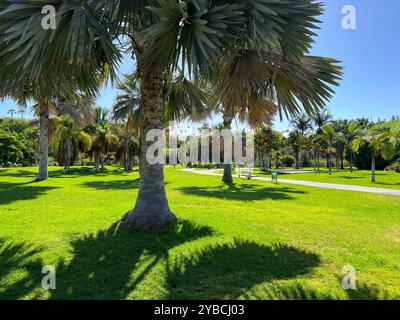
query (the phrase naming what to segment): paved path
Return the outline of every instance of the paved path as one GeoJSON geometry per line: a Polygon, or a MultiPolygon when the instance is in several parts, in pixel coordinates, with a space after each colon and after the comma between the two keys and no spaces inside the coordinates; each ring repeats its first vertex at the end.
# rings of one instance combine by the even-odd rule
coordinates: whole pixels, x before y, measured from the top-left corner
{"type": "MultiPolygon", "coordinates": [[[[386,189],[380,188],[368,187],[349,185],[338,184],[324,183],[308,181],[295,180],[283,179],[279,179],[279,182],[289,184],[308,186],[315,187],[331,189],[344,190],[361,192],[379,194],[392,195],[396,196],[400,196],[400,190],[392,189],[386,189]]],[[[223,176],[223,174],[218,173],[213,170],[205,170],[187,169],[183,169],[183,171],[189,172],[197,174],[215,176],[223,176]]],[[[266,181],[271,181],[271,178],[263,177],[252,177],[253,180],[266,181]]]]}

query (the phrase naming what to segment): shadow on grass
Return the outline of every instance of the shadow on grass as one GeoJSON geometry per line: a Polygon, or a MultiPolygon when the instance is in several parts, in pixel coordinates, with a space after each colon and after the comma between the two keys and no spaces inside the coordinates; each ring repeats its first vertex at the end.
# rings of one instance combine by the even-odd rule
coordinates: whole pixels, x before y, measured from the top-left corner
{"type": "Polygon", "coordinates": [[[270,247],[251,242],[235,239],[232,243],[210,246],[192,255],[186,256],[169,266],[167,279],[168,291],[168,299],[236,299],[247,290],[258,284],[275,280],[293,278],[307,273],[313,268],[319,265],[320,261],[319,256],[313,253],[303,251],[291,246],[281,245],[270,247]]]}
{"type": "Polygon", "coordinates": [[[294,195],[299,195],[306,194],[306,192],[287,187],[263,187],[262,185],[254,184],[228,184],[223,186],[203,187],[192,186],[188,187],[183,187],[178,190],[184,193],[197,196],[211,197],[223,199],[245,201],[253,201],[266,199],[279,200],[284,200],[295,199],[294,195]]]}
{"type": "Polygon", "coordinates": [[[30,182],[24,183],[6,183],[0,182],[0,205],[4,205],[9,204],[16,201],[27,200],[35,199],[49,191],[59,187],[42,186],[35,183],[30,182]]]}
{"type": "Polygon", "coordinates": [[[13,244],[8,240],[4,238],[0,238],[0,255],[1,259],[0,268],[0,300],[7,299],[16,299],[21,298],[30,293],[41,284],[42,275],[41,272],[43,265],[44,265],[41,260],[34,257],[37,253],[41,252],[42,248],[32,246],[24,242],[17,244],[13,244]],[[14,278],[11,286],[6,286],[7,280],[11,273],[18,270],[20,272],[19,276],[15,281],[14,278]]]}
{"type": "Polygon", "coordinates": [[[34,299],[42,298],[44,293],[52,299],[124,299],[157,267],[156,274],[150,275],[164,290],[166,299],[235,299],[239,298],[307,300],[312,299],[395,299],[374,286],[358,285],[358,291],[346,291],[344,296],[337,296],[300,285],[278,286],[270,283],[275,280],[288,280],[305,275],[320,264],[319,255],[286,245],[267,246],[234,238],[233,242],[208,245],[196,251],[176,250],[173,257],[169,257],[169,250],[186,243],[214,235],[214,231],[206,226],[196,226],[187,220],[178,226],[152,234],[143,234],[122,230],[107,230],[72,241],[72,260],[62,261],[56,266],[57,278],[57,290],[45,291],[41,288],[42,276],[41,272],[44,262],[37,256],[44,248],[30,246],[26,243],[13,244],[7,239],[0,238],[0,299],[20,299],[28,296],[34,299]],[[252,294],[252,288],[259,284],[265,284],[268,288],[265,292],[258,290],[256,294],[252,294]]]}
{"type": "Polygon", "coordinates": [[[118,189],[135,189],[139,187],[140,180],[138,177],[137,179],[131,180],[127,180],[107,181],[92,181],[83,183],[82,185],[86,187],[94,188],[99,190],[118,189]]]}
{"type": "Polygon", "coordinates": [[[0,177],[12,177],[21,178],[19,177],[26,178],[32,178],[32,180],[36,178],[37,176],[37,172],[27,171],[29,170],[22,169],[12,170],[7,168],[5,169],[1,169],[0,172],[0,177]]]}
{"type": "MultiPolygon", "coordinates": [[[[357,283],[357,290],[346,290],[342,289],[342,295],[334,294],[316,290],[312,288],[298,284],[290,285],[274,285],[254,295],[250,294],[246,294],[242,296],[245,299],[258,299],[281,300],[398,300],[400,297],[389,293],[389,292],[384,289],[379,288],[375,285],[371,285],[363,283],[357,283]]],[[[342,281],[338,279],[339,286],[342,281]]]]}
{"type": "Polygon", "coordinates": [[[169,228],[163,231],[148,234],[138,233],[126,230],[120,230],[116,231],[112,229],[100,232],[94,235],[89,235],[71,243],[73,257],[71,261],[61,262],[57,267],[57,290],[52,291],[52,299],[125,299],[146,276],[160,260],[168,260],[168,251],[173,248],[182,244],[213,235],[214,231],[206,226],[198,226],[184,220],[178,226],[169,228]],[[145,255],[146,260],[142,260],[145,255]]]}

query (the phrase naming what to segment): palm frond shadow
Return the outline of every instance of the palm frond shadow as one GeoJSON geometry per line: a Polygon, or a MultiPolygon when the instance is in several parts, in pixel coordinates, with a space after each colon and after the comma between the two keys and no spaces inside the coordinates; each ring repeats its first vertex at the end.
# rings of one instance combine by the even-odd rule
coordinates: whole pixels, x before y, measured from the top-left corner
{"type": "Polygon", "coordinates": [[[238,299],[242,294],[255,285],[279,279],[293,278],[306,274],[320,264],[320,257],[314,253],[307,252],[291,246],[280,244],[271,247],[235,238],[232,243],[221,244],[207,247],[191,255],[184,256],[179,260],[175,260],[173,264],[168,265],[167,283],[168,287],[168,299],[238,299]]]}
{"type": "Polygon", "coordinates": [[[211,187],[199,187],[195,186],[183,187],[178,190],[186,194],[198,196],[211,197],[223,199],[243,201],[253,201],[266,199],[279,200],[288,200],[295,199],[297,195],[303,195],[307,192],[287,187],[274,186],[266,187],[255,184],[227,184],[227,185],[211,187]]]}
{"type": "Polygon", "coordinates": [[[44,264],[41,259],[34,256],[43,250],[42,248],[33,246],[25,242],[14,244],[6,238],[0,238],[0,255],[1,259],[0,270],[0,283],[2,283],[9,274],[15,270],[24,271],[27,273],[11,284],[13,286],[8,286],[4,285],[0,286],[0,300],[7,299],[17,299],[22,298],[27,294],[31,293],[41,284],[42,276],[41,271],[44,264]]]}
{"type": "Polygon", "coordinates": [[[137,233],[121,229],[117,231],[113,228],[94,234],[90,234],[71,243],[73,257],[71,261],[62,261],[57,267],[57,290],[52,292],[52,298],[57,299],[125,299],[145,277],[160,260],[168,258],[168,251],[175,247],[200,238],[212,236],[214,231],[206,226],[199,226],[187,221],[182,221],[178,226],[150,234],[137,233]],[[142,255],[150,256],[150,263],[141,270],[139,266],[142,255]],[[132,278],[132,272],[139,273],[132,278]]]}
{"type": "MultiPolygon", "coordinates": [[[[374,285],[363,283],[357,283],[357,289],[353,290],[352,289],[346,290],[342,289],[341,294],[335,293],[324,292],[320,290],[319,291],[301,284],[285,285],[274,285],[266,289],[259,292],[258,295],[247,294],[243,295],[243,298],[248,299],[257,299],[259,298],[275,300],[392,300],[400,298],[390,294],[385,290],[374,285]]],[[[339,286],[341,282],[339,278],[338,282],[339,286]]]]}
{"type": "Polygon", "coordinates": [[[59,187],[47,186],[43,186],[35,184],[31,182],[23,183],[6,183],[0,182],[0,205],[6,205],[18,201],[28,200],[37,198],[51,190],[57,189],[59,187]]]}

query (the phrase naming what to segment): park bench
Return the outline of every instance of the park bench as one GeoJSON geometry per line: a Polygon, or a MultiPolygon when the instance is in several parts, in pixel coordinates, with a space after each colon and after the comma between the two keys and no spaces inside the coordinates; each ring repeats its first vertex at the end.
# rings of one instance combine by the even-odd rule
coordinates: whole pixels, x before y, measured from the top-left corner
{"type": "Polygon", "coordinates": [[[238,172],[239,178],[243,176],[244,177],[249,180],[253,177],[252,174],[252,169],[248,168],[238,168],[238,172]]]}

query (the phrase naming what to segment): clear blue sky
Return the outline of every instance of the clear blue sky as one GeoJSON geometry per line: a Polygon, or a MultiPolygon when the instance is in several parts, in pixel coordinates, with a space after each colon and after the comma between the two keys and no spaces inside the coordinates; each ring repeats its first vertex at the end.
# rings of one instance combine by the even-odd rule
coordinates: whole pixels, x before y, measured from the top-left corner
{"type": "MultiPolygon", "coordinates": [[[[327,106],[336,118],[343,118],[372,117],[373,120],[389,118],[393,115],[400,115],[400,38],[398,34],[400,27],[400,20],[398,16],[400,9],[400,0],[327,0],[325,6],[325,14],[321,17],[322,23],[315,44],[311,52],[312,55],[328,56],[341,60],[345,68],[345,74],[341,87],[337,89],[337,93],[327,106]],[[341,23],[343,16],[341,11],[344,5],[352,5],[356,8],[357,18],[357,30],[343,30],[341,23]]],[[[113,103],[117,92],[109,84],[102,92],[98,99],[98,104],[109,108],[113,103]]],[[[7,110],[17,106],[11,101],[0,103],[0,116],[7,115],[7,110]]],[[[126,59],[119,70],[122,74],[134,69],[130,59],[126,59]]],[[[282,130],[287,129],[287,122],[282,123],[276,122],[276,128],[282,130]]]]}

